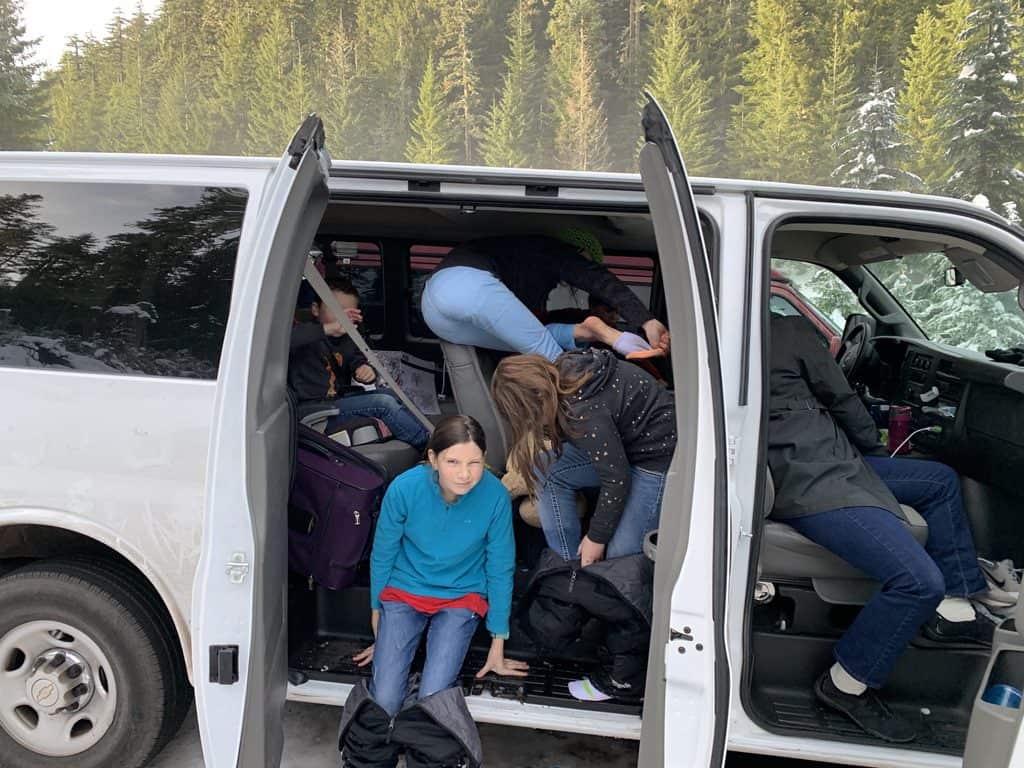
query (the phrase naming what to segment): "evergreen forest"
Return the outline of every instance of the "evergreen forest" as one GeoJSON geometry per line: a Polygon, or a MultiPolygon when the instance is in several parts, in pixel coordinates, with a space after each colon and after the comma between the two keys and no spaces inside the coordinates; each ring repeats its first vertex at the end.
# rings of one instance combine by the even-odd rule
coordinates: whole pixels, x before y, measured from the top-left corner
{"type": "Polygon", "coordinates": [[[932,192],[970,199],[1018,221],[1024,193],[1024,0],[402,0],[165,0],[153,17],[129,8],[111,17],[102,38],[70,38],[58,67],[45,71],[33,63],[33,46],[20,21],[23,0],[0,0],[0,148],[106,151],[278,155],[306,112],[322,114],[333,158],[624,171],[636,170],[642,91],[653,92],[668,114],[691,174],[932,192]]]}

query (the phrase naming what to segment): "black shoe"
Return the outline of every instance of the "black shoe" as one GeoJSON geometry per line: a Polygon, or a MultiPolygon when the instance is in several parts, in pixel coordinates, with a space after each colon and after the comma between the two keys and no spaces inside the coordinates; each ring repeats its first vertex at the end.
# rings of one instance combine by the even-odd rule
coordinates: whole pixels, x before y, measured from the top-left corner
{"type": "Polygon", "coordinates": [[[987,646],[991,645],[994,633],[995,625],[985,617],[979,615],[973,621],[952,622],[945,619],[936,613],[922,627],[922,632],[925,637],[935,642],[956,643],[972,643],[987,646]]]}
{"type": "Polygon", "coordinates": [[[815,694],[822,703],[844,714],[868,734],[891,743],[904,743],[912,741],[917,737],[914,727],[907,721],[890,710],[874,690],[869,689],[859,696],[844,693],[837,688],[831,678],[830,673],[827,669],[815,684],[815,694]]]}

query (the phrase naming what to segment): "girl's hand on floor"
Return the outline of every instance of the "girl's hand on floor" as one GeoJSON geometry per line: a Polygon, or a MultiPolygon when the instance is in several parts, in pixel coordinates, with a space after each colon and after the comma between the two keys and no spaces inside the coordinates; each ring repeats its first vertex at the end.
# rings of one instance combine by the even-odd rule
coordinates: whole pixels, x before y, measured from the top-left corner
{"type": "Polygon", "coordinates": [[[503,655],[493,659],[490,654],[486,663],[476,675],[477,678],[483,678],[489,671],[501,676],[526,677],[530,666],[525,662],[506,658],[503,655]]]}
{"type": "Polygon", "coordinates": [[[363,667],[371,663],[374,656],[375,644],[372,644],[353,656],[353,661],[355,661],[358,667],[363,667]]]}

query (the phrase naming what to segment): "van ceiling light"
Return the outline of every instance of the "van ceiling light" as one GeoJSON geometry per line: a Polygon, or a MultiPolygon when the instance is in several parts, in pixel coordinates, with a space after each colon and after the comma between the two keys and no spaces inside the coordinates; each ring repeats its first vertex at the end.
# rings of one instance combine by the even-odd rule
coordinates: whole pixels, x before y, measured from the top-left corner
{"type": "Polygon", "coordinates": [[[460,209],[462,214],[473,214],[477,212],[476,206],[471,204],[463,204],[460,209]]]}

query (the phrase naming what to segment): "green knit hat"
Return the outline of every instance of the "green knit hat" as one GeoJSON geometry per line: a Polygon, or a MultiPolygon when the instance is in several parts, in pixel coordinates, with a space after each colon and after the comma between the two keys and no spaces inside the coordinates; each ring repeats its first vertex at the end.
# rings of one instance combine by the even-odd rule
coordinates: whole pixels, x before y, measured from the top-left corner
{"type": "Polygon", "coordinates": [[[589,259],[598,264],[603,263],[604,255],[602,244],[593,233],[585,229],[570,227],[562,230],[556,235],[557,239],[567,244],[575,246],[583,252],[589,259]]]}

